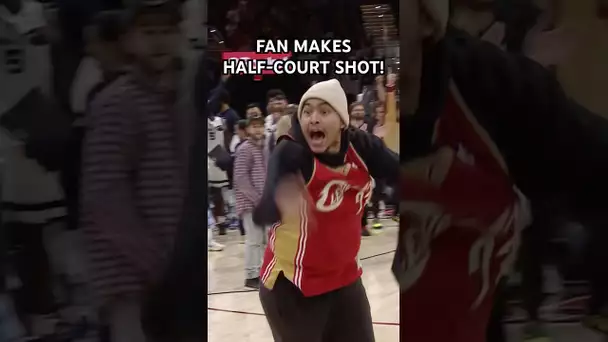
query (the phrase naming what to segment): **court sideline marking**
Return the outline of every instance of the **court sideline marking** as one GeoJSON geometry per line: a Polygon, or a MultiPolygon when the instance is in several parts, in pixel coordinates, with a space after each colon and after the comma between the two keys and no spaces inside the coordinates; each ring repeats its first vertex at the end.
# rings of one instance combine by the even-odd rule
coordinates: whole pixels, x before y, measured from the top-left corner
{"type": "MultiPolygon", "coordinates": [[[[244,311],[232,310],[209,307],[208,306],[208,310],[211,311],[223,312],[230,313],[246,315],[263,316],[265,316],[265,314],[261,313],[244,311]]],[[[399,326],[399,323],[395,322],[372,322],[373,325],[390,326],[399,326]]]]}

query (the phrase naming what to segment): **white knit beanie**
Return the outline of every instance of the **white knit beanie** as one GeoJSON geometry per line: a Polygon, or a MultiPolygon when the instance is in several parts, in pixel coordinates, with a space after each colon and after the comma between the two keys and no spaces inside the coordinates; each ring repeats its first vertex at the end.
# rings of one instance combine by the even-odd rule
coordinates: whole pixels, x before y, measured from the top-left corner
{"type": "Polygon", "coordinates": [[[339,81],[335,79],[325,81],[316,83],[309,88],[301,98],[298,109],[298,119],[301,119],[302,108],[307,100],[313,98],[325,101],[336,111],[344,123],[348,126],[349,122],[348,103],[346,95],[339,81]]]}

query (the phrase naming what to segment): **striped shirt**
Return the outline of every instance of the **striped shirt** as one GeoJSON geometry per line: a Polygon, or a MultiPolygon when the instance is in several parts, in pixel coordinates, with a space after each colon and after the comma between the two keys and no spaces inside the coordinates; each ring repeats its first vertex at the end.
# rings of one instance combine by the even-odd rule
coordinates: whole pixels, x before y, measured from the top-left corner
{"type": "Polygon", "coordinates": [[[234,188],[235,192],[237,213],[241,215],[247,212],[251,212],[260,199],[263,192],[267,169],[268,153],[264,146],[258,146],[249,140],[245,140],[235,152],[234,173],[234,188]]]}
{"type": "Polygon", "coordinates": [[[86,246],[90,264],[93,286],[102,301],[119,295],[139,295],[155,272],[161,272],[167,256],[173,246],[173,241],[182,212],[185,183],[185,164],[182,144],[187,144],[178,138],[184,136],[174,103],[166,93],[158,92],[144,86],[130,74],[120,78],[100,92],[92,102],[86,121],[88,130],[83,145],[82,190],[82,212],[81,221],[86,240],[86,246]]]}

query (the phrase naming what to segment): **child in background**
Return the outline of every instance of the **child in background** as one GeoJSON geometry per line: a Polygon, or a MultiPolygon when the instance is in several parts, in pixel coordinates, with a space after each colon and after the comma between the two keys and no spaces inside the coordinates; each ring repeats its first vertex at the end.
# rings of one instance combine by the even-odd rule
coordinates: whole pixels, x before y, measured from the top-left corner
{"type": "Polygon", "coordinates": [[[236,152],[234,166],[234,184],[237,212],[243,221],[245,232],[245,286],[251,288],[259,288],[260,280],[260,270],[264,253],[266,247],[267,229],[254,224],[252,214],[255,207],[259,202],[263,192],[267,169],[268,154],[265,147],[264,118],[260,115],[248,119],[247,133],[248,137],[236,152]]]}

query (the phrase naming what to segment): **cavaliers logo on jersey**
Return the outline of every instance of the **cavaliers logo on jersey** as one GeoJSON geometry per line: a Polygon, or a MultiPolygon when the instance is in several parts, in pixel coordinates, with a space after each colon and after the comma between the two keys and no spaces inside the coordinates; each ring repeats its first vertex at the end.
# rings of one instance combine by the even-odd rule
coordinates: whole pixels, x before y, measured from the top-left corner
{"type": "MultiPolygon", "coordinates": [[[[355,200],[359,207],[357,214],[359,214],[367,204],[371,198],[372,192],[374,185],[373,180],[370,180],[364,187],[355,187],[344,180],[332,180],[327,183],[321,192],[315,206],[318,211],[323,212],[330,212],[336,210],[343,202],[345,193],[352,189],[357,190],[355,200]]],[[[352,168],[348,168],[349,171],[352,168]]]]}

